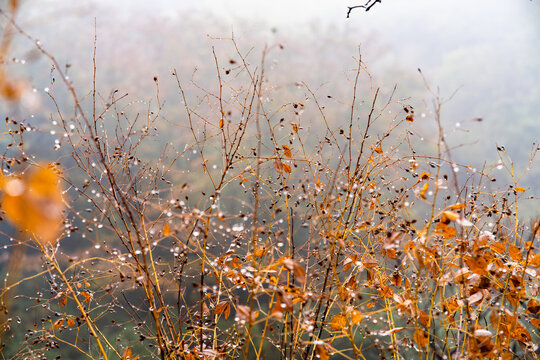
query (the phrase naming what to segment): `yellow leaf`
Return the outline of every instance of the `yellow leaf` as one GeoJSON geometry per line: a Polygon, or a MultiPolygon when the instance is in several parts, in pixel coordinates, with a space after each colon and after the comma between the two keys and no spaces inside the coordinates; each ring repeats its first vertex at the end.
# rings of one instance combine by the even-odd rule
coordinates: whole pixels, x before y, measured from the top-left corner
{"type": "Polygon", "coordinates": [[[421,190],[419,194],[420,198],[425,199],[426,199],[426,196],[425,195],[429,187],[429,183],[425,183],[421,190]]]}

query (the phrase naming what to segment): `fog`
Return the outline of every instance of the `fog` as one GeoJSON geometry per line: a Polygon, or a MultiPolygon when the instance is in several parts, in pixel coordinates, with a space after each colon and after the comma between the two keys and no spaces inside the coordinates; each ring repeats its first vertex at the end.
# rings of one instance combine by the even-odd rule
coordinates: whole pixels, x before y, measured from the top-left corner
{"type": "MultiPolygon", "coordinates": [[[[18,17],[19,24],[38,39],[64,63],[70,63],[79,85],[89,87],[95,20],[97,24],[98,87],[104,92],[117,87],[127,89],[134,98],[151,96],[153,75],[166,76],[175,67],[187,74],[197,68],[201,78],[211,80],[214,72],[211,48],[220,42],[217,38],[230,38],[232,33],[242,47],[259,55],[265,45],[281,44],[284,51],[271,53],[270,60],[276,68],[276,83],[304,81],[315,88],[322,85],[333,94],[342,92],[343,99],[350,93],[350,83],[345,83],[360,49],[361,55],[379,85],[389,87],[397,84],[400,97],[408,97],[426,113],[428,122],[432,99],[417,69],[420,69],[434,92],[440,91],[442,99],[456,93],[443,109],[443,123],[452,145],[469,144],[466,148],[455,149],[459,159],[480,167],[485,162],[497,162],[496,144],[505,146],[510,156],[525,166],[534,142],[540,133],[540,4],[536,1],[521,0],[511,1],[386,0],[366,12],[356,8],[346,19],[347,7],[361,3],[352,1],[254,1],[242,0],[220,1],[159,1],[127,0],[110,2],[106,0],[70,1],[25,1],[18,17]],[[471,121],[481,117],[483,122],[471,121]]],[[[528,177],[527,185],[535,185],[534,177],[528,177]]]]}

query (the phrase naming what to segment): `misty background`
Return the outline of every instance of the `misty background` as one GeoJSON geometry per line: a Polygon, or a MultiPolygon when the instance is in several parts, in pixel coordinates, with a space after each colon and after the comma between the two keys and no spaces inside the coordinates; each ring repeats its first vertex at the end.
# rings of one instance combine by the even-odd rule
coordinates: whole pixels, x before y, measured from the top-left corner
{"type": "MultiPolygon", "coordinates": [[[[332,96],[339,103],[350,103],[354,68],[360,52],[373,78],[374,84],[363,85],[390,89],[397,84],[397,97],[412,103],[418,115],[417,133],[419,141],[429,142],[434,135],[433,99],[417,69],[421,71],[433,92],[439,92],[443,100],[456,93],[442,108],[442,120],[454,160],[475,167],[496,167],[498,160],[496,145],[504,146],[520,172],[525,169],[540,131],[540,4],[536,1],[521,0],[511,1],[386,0],[367,12],[357,8],[346,19],[347,7],[362,3],[350,0],[320,2],[304,1],[255,1],[242,0],[220,1],[159,1],[127,0],[111,2],[106,0],[70,1],[25,1],[16,18],[20,26],[37,39],[63,64],[70,64],[68,73],[83,94],[91,89],[94,20],[97,25],[97,86],[104,99],[114,88],[128,92],[132,102],[150,103],[155,93],[153,77],[158,76],[165,105],[164,117],[173,122],[183,116],[174,79],[169,75],[176,68],[183,79],[195,78],[201,84],[210,88],[217,85],[212,46],[223,63],[234,53],[228,38],[234,37],[242,51],[248,52],[252,63],[260,61],[260,55],[265,46],[271,47],[267,59],[269,87],[277,97],[305,99],[306,90],[294,86],[304,81],[322,97],[332,96]]],[[[50,106],[44,90],[51,82],[46,59],[37,58],[11,68],[32,79],[42,106],[50,106]]],[[[532,194],[538,195],[538,166],[534,163],[530,172],[520,183],[532,194]]],[[[13,55],[24,59],[34,46],[20,35],[14,44],[13,55]]],[[[335,127],[347,122],[344,110],[329,114],[335,127]]]]}

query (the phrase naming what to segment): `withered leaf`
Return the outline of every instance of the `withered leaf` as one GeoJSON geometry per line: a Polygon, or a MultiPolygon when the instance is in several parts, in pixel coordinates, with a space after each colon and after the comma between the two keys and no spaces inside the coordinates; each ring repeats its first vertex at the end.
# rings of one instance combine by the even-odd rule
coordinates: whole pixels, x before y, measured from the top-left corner
{"type": "Polygon", "coordinates": [[[305,284],[306,278],[305,270],[302,266],[292,259],[284,259],[283,264],[284,266],[288,271],[293,273],[296,281],[297,281],[301,284],[305,284]]]}

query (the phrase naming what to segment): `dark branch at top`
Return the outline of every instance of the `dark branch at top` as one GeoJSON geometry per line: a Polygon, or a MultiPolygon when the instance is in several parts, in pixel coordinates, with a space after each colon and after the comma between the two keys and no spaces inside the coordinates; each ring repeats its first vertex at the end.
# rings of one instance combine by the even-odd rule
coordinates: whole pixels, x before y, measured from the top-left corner
{"type": "Polygon", "coordinates": [[[370,10],[375,4],[380,3],[383,1],[381,0],[368,0],[364,5],[360,5],[352,6],[348,7],[347,16],[345,17],[349,18],[351,13],[353,9],[358,8],[364,8],[366,12],[370,10]]]}

